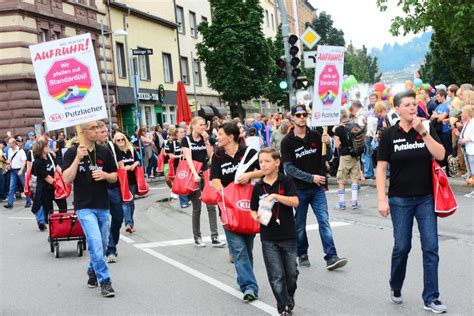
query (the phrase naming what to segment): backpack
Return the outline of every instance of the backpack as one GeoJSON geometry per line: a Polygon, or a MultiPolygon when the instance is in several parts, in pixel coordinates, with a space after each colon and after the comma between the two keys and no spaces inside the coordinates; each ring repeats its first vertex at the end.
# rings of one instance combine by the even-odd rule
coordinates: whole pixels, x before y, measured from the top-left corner
{"type": "Polygon", "coordinates": [[[365,145],[365,133],[363,129],[356,123],[352,123],[344,126],[345,134],[347,138],[347,142],[350,156],[357,157],[361,156],[364,151],[365,145]]]}

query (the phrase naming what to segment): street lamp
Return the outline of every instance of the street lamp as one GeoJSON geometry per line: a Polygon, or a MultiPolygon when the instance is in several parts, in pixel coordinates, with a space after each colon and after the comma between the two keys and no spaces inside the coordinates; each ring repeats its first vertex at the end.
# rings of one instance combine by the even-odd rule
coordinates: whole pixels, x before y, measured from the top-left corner
{"type": "Polygon", "coordinates": [[[109,124],[109,132],[112,132],[112,117],[111,113],[110,96],[109,92],[108,75],[106,56],[105,43],[105,36],[108,35],[122,36],[126,36],[128,35],[127,31],[123,30],[118,30],[111,32],[105,32],[104,29],[103,21],[101,18],[100,23],[101,34],[102,46],[102,54],[105,74],[106,92],[106,97],[108,114],[109,124]]]}

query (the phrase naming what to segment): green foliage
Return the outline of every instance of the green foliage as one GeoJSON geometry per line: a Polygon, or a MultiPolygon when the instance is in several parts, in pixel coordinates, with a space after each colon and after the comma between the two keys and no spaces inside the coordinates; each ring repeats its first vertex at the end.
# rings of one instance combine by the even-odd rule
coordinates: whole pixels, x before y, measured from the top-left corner
{"type": "Polygon", "coordinates": [[[209,0],[213,14],[211,26],[206,22],[201,23],[198,28],[203,37],[203,41],[197,45],[198,56],[204,63],[210,87],[221,93],[223,99],[230,103],[233,113],[243,115],[242,101],[260,97],[264,94],[267,88],[272,61],[270,57],[270,50],[269,43],[265,38],[262,30],[263,16],[263,10],[260,6],[258,0],[209,0]]]}
{"type": "MultiPolygon", "coordinates": [[[[394,35],[422,32],[431,27],[434,33],[430,47],[431,51],[426,57],[426,62],[421,69],[424,82],[429,80],[430,84],[474,82],[474,74],[471,65],[471,59],[474,55],[474,45],[473,41],[474,35],[474,7],[471,0],[448,0],[444,1],[434,0],[399,0],[398,5],[401,6],[406,16],[393,18],[390,31],[394,35]]],[[[376,0],[381,12],[386,10],[388,0],[376,0]]]]}

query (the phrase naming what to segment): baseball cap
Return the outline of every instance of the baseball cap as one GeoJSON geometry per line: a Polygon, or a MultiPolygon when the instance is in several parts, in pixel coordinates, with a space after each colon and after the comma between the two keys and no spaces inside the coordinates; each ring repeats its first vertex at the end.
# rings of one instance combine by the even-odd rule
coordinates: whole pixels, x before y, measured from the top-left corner
{"type": "Polygon", "coordinates": [[[17,141],[15,142],[23,142],[23,138],[21,136],[17,136],[15,140],[17,141]]]}
{"type": "Polygon", "coordinates": [[[307,112],[306,107],[304,104],[298,104],[294,106],[293,106],[291,110],[291,114],[293,115],[297,112],[307,112]]]}
{"type": "Polygon", "coordinates": [[[35,132],[33,131],[29,131],[31,132],[28,132],[27,136],[30,137],[31,137],[35,136],[35,132]]]}
{"type": "Polygon", "coordinates": [[[437,91],[440,90],[442,90],[447,91],[447,87],[443,84],[438,84],[440,85],[436,85],[435,88],[437,91]]]}

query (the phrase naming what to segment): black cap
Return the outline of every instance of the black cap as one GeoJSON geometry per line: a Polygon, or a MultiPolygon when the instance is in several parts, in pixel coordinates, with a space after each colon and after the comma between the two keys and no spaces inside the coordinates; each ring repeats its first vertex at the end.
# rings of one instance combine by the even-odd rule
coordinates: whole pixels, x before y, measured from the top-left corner
{"type": "Polygon", "coordinates": [[[297,112],[303,112],[301,111],[307,112],[306,106],[303,104],[298,104],[294,106],[291,109],[291,114],[293,115],[297,112]]]}
{"type": "Polygon", "coordinates": [[[17,141],[15,142],[23,142],[23,138],[21,136],[17,136],[15,140],[17,141]]]}

